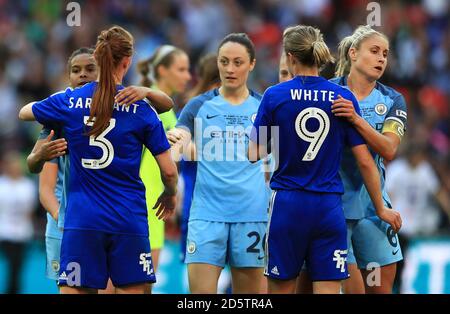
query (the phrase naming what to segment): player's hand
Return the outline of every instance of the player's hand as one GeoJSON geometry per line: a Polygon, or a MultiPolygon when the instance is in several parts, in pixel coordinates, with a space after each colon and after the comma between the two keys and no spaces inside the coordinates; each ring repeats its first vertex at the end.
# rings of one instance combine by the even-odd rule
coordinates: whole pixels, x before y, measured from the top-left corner
{"type": "Polygon", "coordinates": [[[171,217],[174,213],[176,207],[177,201],[177,195],[175,194],[171,195],[164,191],[160,196],[154,206],[153,209],[157,209],[156,215],[158,219],[162,220],[166,220],[171,217]]]}
{"type": "Polygon", "coordinates": [[[148,93],[151,92],[151,89],[146,87],[138,86],[129,86],[119,91],[119,92],[115,97],[115,102],[121,105],[127,106],[127,107],[136,102],[140,100],[142,100],[146,98],[148,93]]]}
{"type": "Polygon", "coordinates": [[[52,130],[42,145],[35,154],[38,156],[39,160],[45,161],[49,161],[56,158],[65,155],[67,148],[67,141],[63,138],[52,140],[54,136],[54,131],[52,130]]]}
{"type": "Polygon", "coordinates": [[[177,128],[176,128],[169,130],[166,135],[167,135],[167,138],[171,146],[173,146],[179,142],[185,139],[185,133],[184,131],[177,128]]]}
{"type": "Polygon", "coordinates": [[[343,117],[347,119],[350,123],[354,124],[359,117],[359,116],[355,110],[354,106],[352,101],[349,100],[344,98],[340,95],[338,95],[338,98],[333,101],[331,106],[332,112],[335,116],[339,117],[343,117]]]}
{"type": "Polygon", "coordinates": [[[378,217],[389,224],[392,228],[395,233],[397,233],[400,229],[402,225],[402,221],[401,216],[398,212],[392,209],[386,207],[385,206],[381,212],[377,211],[377,213],[378,217]]]}

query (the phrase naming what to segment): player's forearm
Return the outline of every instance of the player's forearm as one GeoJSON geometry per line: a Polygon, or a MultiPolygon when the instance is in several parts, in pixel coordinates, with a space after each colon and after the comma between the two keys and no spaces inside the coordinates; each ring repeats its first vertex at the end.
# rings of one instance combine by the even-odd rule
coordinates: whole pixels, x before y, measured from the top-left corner
{"type": "Polygon", "coordinates": [[[175,195],[177,192],[178,173],[176,165],[171,156],[170,150],[166,150],[166,151],[155,156],[156,161],[160,169],[161,179],[164,185],[165,189],[165,193],[168,195],[175,195]]]}
{"type": "Polygon", "coordinates": [[[41,187],[39,193],[40,201],[45,210],[56,220],[56,219],[58,215],[59,207],[60,205],[54,193],[54,189],[52,189],[48,187],[41,187]]]}
{"type": "Polygon", "coordinates": [[[267,157],[269,153],[268,149],[269,147],[265,145],[262,144],[258,144],[252,141],[249,141],[249,144],[247,152],[247,156],[248,160],[252,163],[256,162],[267,157]]]}
{"type": "Polygon", "coordinates": [[[149,89],[148,93],[147,93],[146,97],[152,104],[158,113],[163,113],[168,111],[172,109],[174,105],[173,101],[168,95],[163,92],[155,90],[149,89]]]}
{"type": "Polygon", "coordinates": [[[385,135],[377,131],[363,118],[359,116],[355,121],[354,126],[364,139],[373,151],[385,159],[389,161],[394,159],[396,155],[398,146],[392,139],[385,135]]]}
{"type": "Polygon", "coordinates": [[[187,146],[183,152],[183,154],[187,160],[191,161],[195,161],[197,160],[196,155],[196,146],[194,142],[192,141],[190,141],[187,145],[187,146]]]}
{"type": "Polygon", "coordinates": [[[35,102],[32,102],[22,107],[19,113],[19,119],[25,121],[35,121],[35,118],[32,109],[32,107],[35,102]]]}
{"type": "Polygon", "coordinates": [[[176,166],[174,163],[174,168],[169,171],[161,171],[161,177],[163,184],[164,185],[166,194],[171,195],[175,195],[177,192],[178,175],[176,166]]]}
{"type": "Polygon", "coordinates": [[[381,185],[378,171],[374,162],[372,158],[366,158],[361,158],[357,159],[358,166],[364,182],[370,197],[375,208],[378,214],[380,212],[384,209],[383,199],[382,201],[381,185]]]}
{"type": "Polygon", "coordinates": [[[36,174],[41,172],[45,163],[45,160],[42,159],[38,153],[32,152],[27,158],[27,165],[30,172],[36,174]]]}

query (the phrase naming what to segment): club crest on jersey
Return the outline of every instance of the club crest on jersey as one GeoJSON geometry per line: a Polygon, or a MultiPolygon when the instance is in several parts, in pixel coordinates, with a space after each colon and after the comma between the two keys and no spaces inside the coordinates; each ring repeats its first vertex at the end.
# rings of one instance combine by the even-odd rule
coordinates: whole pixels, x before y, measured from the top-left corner
{"type": "Polygon", "coordinates": [[[56,260],[52,260],[51,263],[52,270],[55,272],[59,272],[60,268],[60,265],[59,261],[56,260]]]}
{"type": "Polygon", "coordinates": [[[378,115],[382,115],[386,114],[387,110],[387,106],[385,104],[381,103],[380,103],[375,106],[375,111],[378,115]]]}
{"type": "Polygon", "coordinates": [[[189,254],[193,254],[196,250],[196,246],[195,242],[189,242],[188,246],[187,247],[187,251],[189,254]]]}

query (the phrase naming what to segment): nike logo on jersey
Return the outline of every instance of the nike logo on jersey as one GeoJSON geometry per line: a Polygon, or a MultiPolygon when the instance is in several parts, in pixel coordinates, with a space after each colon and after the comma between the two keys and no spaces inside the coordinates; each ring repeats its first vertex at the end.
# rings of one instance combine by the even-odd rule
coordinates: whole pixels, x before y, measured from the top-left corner
{"type": "Polygon", "coordinates": [[[209,119],[210,119],[220,116],[220,114],[216,114],[218,115],[207,115],[206,118],[209,119]]]}
{"type": "Polygon", "coordinates": [[[395,250],[397,251],[392,251],[392,254],[395,255],[399,252],[399,249],[395,250]]]}

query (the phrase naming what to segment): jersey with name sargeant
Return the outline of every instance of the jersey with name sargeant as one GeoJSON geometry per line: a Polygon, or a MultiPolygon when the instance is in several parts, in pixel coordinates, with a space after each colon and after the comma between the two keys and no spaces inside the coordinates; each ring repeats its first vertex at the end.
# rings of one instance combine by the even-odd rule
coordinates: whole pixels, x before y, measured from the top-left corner
{"type": "MultiPolygon", "coordinates": [[[[361,116],[375,129],[380,133],[391,132],[396,134],[401,138],[406,131],[407,119],[407,109],[405,101],[402,95],[389,87],[377,82],[375,87],[368,96],[359,102],[361,111],[361,116]]],[[[355,158],[349,150],[344,150],[343,159],[341,165],[340,174],[344,184],[345,190],[343,197],[343,206],[345,215],[347,219],[359,219],[375,215],[375,209],[363,181],[360,171],[355,168],[355,158]]],[[[386,206],[392,208],[390,199],[385,186],[385,170],[384,159],[379,155],[371,151],[380,174],[380,178],[382,191],[382,197],[386,206]]],[[[345,77],[339,77],[331,80],[333,82],[347,88],[347,81],[345,77]]]]}
{"type": "MultiPolygon", "coordinates": [[[[156,156],[170,148],[161,123],[156,113],[146,101],[139,101],[127,107],[115,104],[109,126],[98,136],[88,136],[87,132],[91,129],[92,122],[88,122],[92,100],[97,84],[93,82],[76,89],[67,89],[33,105],[33,112],[37,121],[47,126],[63,129],[67,141],[70,161],[70,171],[64,229],[67,230],[74,229],[95,230],[119,234],[148,235],[147,210],[145,199],[145,188],[139,176],[139,171],[143,144],[156,156]]],[[[124,86],[116,86],[119,91],[124,86]]]]}
{"type": "Polygon", "coordinates": [[[293,79],[268,88],[264,95],[256,118],[251,136],[252,141],[265,145],[272,139],[274,143],[272,151],[275,163],[275,171],[272,177],[270,186],[274,190],[303,190],[324,193],[344,193],[343,185],[338,173],[342,152],[345,145],[354,146],[365,143],[361,136],[345,119],[337,117],[331,112],[332,101],[340,95],[352,101],[358,114],[359,110],[358,102],[350,91],[321,77],[307,76],[298,76],[293,79]]]}
{"type": "Polygon", "coordinates": [[[248,160],[246,154],[249,140],[248,135],[257,112],[261,96],[251,91],[249,96],[241,105],[232,105],[219,93],[218,88],[198,96],[190,100],[181,113],[177,126],[187,128],[193,137],[196,146],[197,160],[197,170],[189,220],[199,219],[212,221],[233,223],[242,222],[267,222],[268,195],[265,185],[264,174],[262,170],[262,163],[251,164],[248,160]]]}

